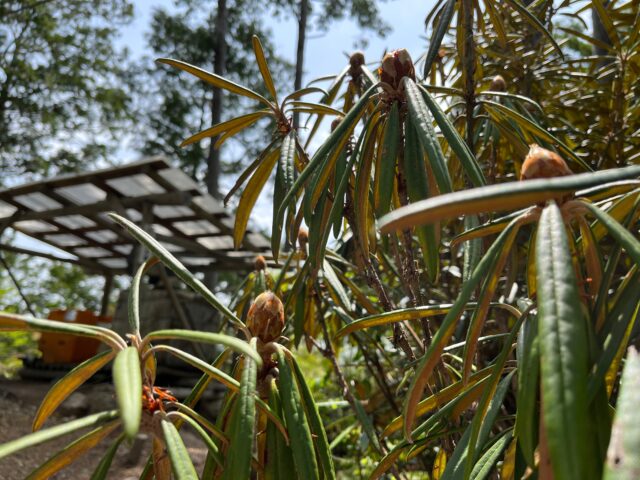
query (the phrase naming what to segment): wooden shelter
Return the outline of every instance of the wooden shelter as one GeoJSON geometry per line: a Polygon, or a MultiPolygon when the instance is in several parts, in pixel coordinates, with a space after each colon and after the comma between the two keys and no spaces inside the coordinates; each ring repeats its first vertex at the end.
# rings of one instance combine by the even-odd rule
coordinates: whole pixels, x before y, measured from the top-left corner
{"type": "Polygon", "coordinates": [[[104,311],[113,275],[132,272],[142,259],[143,253],[136,240],[107,216],[106,212],[115,212],[131,220],[150,233],[192,271],[248,270],[252,268],[255,256],[269,249],[269,241],[260,234],[248,232],[241,250],[234,250],[232,233],[234,218],[214,197],[200,191],[198,185],[179,169],[172,168],[163,157],[153,157],[139,162],[92,172],[68,175],[22,185],[0,191],[0,232],[9,227],[70,254],[71,259],[0,243],[0,249],[74,263],[92,273],[104,275],[106,279],[104,311]]]}

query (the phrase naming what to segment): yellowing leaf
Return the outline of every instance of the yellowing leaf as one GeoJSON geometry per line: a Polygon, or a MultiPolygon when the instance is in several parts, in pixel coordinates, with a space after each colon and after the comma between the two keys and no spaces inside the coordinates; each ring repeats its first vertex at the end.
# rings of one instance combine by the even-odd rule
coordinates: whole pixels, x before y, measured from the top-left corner
{"type": "Polygon", "coordinates": [[[277,104],[277,94],[273,80],[265,57],[263,48],[261,43],[258,37],[255,34],[252,38],[252,43],[258,66],[266,86],[269,92],[272,96],[277,104]]]}
{"type": "Polygon", "coordinates": [[[445,470],[447,461],[447,457],[446,453],[444,449],[440,448],[436,456],[432,469],[432,476],[433,480],[440,480],[445,470]]]}
{"type": "Polygon", "coordinates": [[[112,351],[108,351],[99,354],[89,359],[77,366],[62,378],[49,390],[36,413],[33,423],[32,430],[34,431],[38,430],[61,403],[72,393],[96,372],[115,357],[116,352],[112,351]]]}
{"type": "Polygon", "coordinates": [[[236,218],[234,228],[234,244],[235,248],[239,248],[245,233],[250,215],[260,193],[268,180],[272,170],[279,156],[279,150],[275,149],[267,155],[263,162],[259,165],[242,193],[236,213],[236,218]]]}

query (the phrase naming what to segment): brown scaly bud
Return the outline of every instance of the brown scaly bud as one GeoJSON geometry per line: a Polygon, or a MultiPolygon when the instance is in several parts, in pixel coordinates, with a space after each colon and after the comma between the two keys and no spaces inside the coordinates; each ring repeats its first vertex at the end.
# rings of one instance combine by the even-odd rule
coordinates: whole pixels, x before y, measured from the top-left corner
{"type": "Polygon", "coordinates": [[[365,64],[365,60],[364,53],[360,51],[356,51],[350,56],[349,61],[350,66],[352,70],[353,70],[360,67],[365,64]]]}
{"type": "Polygon", "coordinates": [[[490,87],[490,91],[505,92],[506,90],[506,82],[504,78],[500,75],[496,75],[492,80],[490,87]]]}
{"type": "Polygon", "coordinates": [[[252,304],[249,310],[246,325],[252,335],[259,338],[262,342],[267,343],[277,340],[281,335],[285,327],[284,310],[282,302],[274,293],[268,291],[259,295],[252,304]]]}
{"type": "Polygon", "coordinates": [[[521,171],[520,180],[524,180],[546,178],[551,178],[572,175],[573,173],[569,168],[564,159],[554,152],[543,148],[536,144],[531,144],[530,150],[523,163],[521,171]]]}
{"type": "Polygon", "coordinates": [[[411,57],[406,49],[399,49],[388,53],[383,57],[381,65],[378,71],[381,81],[386,83],[391,86],[394,90],[398,90],[401,81],[403,77],[408,77],[415,81],[415,69],[411,57]]]}
{"type": "Polygon", "coordinates": [[[267,266],[266,259],[261,255],[257,255],[254,261],[254,266],[256,271],[261,271],[266,270],[267,266]]]}
{"type": "Polygon", "coordinates": [[[307,229],[303,227],[302,226],[299,230],[298,235],[298,241],[300,248],[304,249],[306,246],[308,242],[308,238],[309,234],[307,229]]]}

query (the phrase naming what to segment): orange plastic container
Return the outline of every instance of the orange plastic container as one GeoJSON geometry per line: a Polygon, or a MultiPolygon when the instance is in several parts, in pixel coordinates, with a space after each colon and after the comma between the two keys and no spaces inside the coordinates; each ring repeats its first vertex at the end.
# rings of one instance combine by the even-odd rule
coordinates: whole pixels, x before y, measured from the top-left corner
{"type": "MultiPolygon", "coordinates": [[[[42,332],[39,342],[39,348],[42,353],[42,360],[45,364],[78,363],[90,358],[97,353],[100,342],[93,339],[66,334],[47,332],[42,332]]],[[[77,324],[94,325],[111,322],[111,318],[99,316],[88,310],[67,310],[62,309],[50,311],[48,319],[77,324]]]]}

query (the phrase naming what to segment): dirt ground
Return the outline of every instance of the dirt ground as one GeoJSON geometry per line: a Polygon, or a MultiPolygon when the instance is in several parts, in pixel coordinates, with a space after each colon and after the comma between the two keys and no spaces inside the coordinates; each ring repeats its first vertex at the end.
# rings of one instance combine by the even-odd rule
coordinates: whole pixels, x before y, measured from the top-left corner
{"type": "MultiPolygon", "coordinates": [[[[31,425],[36,411],[50,384],[46,382],[0,380],[0,444],[31,432],[31,425]]],[[[22,451],[0,460],[0,480],[23,480],[37,467],[77,437],[80,433],[75,433],[22,451]]],[[[108,475],[108,479],[127,480],[137,480],[146,462],[150,449],[150,441],[141,436],[131,445],[121,444],[108,475]]],[[[117,435],[113,434],[95,448],[51,478],[57,480],[88,480],[107,449],[117,435]]],[[[89,386],[85,391],[85,402],[77,407],[75,412],[72,408],[64,408],[47,421],[45,428],[91,413],[111,408],[113,403],[107,398],[111,407],[103,408],[90,400],[96,398],[95,391],[101,392],[98,398],[112,396],[107,385],[101,386],[89,386]],[[87,398],[91,404],[87,405],[87,398]]],[[[206,449],[198,437],[188,431],[182,431],[184,440],[197,470],[201,472],[206,456],[206,449]]]]}

